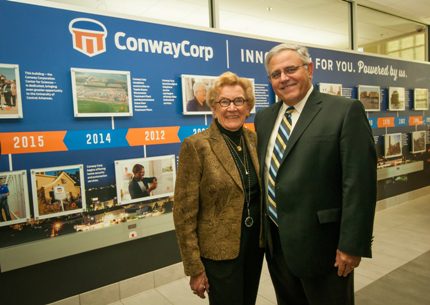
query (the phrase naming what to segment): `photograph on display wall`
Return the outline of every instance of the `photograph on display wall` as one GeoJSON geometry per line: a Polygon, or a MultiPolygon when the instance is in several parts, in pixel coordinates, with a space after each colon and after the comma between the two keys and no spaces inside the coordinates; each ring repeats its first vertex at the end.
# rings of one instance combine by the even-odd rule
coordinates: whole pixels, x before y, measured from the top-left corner
{"type": "Polygon", "coordinates": [[[427,135],[426,131],[415,131],[411,133],[412,142],[412,153],[418,153],[425,152],[426,150],[426,141],[427,135]]]}
{"type": "Polygon", "coordinates": [[[37,169],[31,169],[31,176],[34,214],[36,219],[41,219],[55,217],[83,212],[86,208],[85,193],[85,186],[83,168],[82,164],[47,168],[37,169]]]}
{"type": "Polygon", "coordinates": [[[101,70],[71,68],[72,89],[73,93],[74,117],[108,117],[129,116],[133,115],[132,105],[131,86],[130,71],[101,70]]]}
{"type": "Polygon", "coordinates": [[[401,87],[389,87],[389,99],[388,110],[393,111],[404,111],[405,109],[405,88],[401,87]]]}
{"type": "Polygon", "coordinates": [[[183,108],[183,113],[186,115],[193,115],[212,114],[210,107],[206,103],[206,96],[210,87],[212,86],[214,81],[215,81],[216,77],[212,76],[192,75],[187,75],[183,74],[181,77],[182,94],[183,108]]]}
{"type": "Polygon", "coordinates": [[[380,103],[381,99],[380,88],[379,86],[375,86],[359,85],[358,88],[358,95],[359,99],[362,103],[366,111],[380,111],[380,103]]]}
{"type": "Polygon", "coordinates": [[[21,118],[23,117],[19,74],[19,66],[11,64],[0,64],[0,119],[15,118],[21,118]]]}
{"type": "Polygon", "coordinates": [[[330,83],[319,83],[319,90],[320,92],[332,95],[342,96],[342,84],[330,83]]]}
{"type": "Polygon", "coordinates": [[[400,133],[395,133],[391,134],[385,134],[384,137],[384,157],[388,158],[402,156],[402,134],[400,133]]]}
{"type": "MultiPolygon", "coordinates": [[[[211,115],[212,113],[211,109],[206,103],[206,96],[210,87],[212,87],[214,82],[217,78],[213,76],[191,75],[182,74],[181,77],[182,92],[183,110],[183,115],[204,115],[206,114],[211,115]]],[[[248,78],[251,82],[253,90],[255,92],[255,82],[253,78],[248,78]]],[[[250,113],[255,113],[255,105],[250,113]]]]}
{"type": "Polygon", "coordinates": [[[119,160],[115,161],[115,172],[118,204],[123,204],[134,203],[164,197],[172,196],[174,192],[175,178],[175,155],[167,155],[154,157],[123,160],[119,160]]]}
{"type": "Polygon", "coordinates": [[[424,88],[415,88],[414,91],[414,110],[427,110],[429,109],[428,100],[428,89],[424,88]]]}
{"type": "Polygon", "coordinates": [[[30,217],[30,213],[28,193],[27,178],[25,169],[20,171],[0,172],[0,226],[4,226],[11,225],[28,221],[30,217]]]}

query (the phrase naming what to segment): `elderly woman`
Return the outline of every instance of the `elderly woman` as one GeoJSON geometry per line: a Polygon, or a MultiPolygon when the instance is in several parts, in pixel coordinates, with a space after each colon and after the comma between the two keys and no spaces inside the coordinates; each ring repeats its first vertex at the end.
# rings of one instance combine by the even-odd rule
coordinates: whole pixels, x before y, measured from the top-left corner
{"type": "Polygon", "coordinates": [[[255,100],[251,82],[230,72],[226,72],[217,79],[208,93],[207,102],[212,111],[214,119],[210,127],[202,132],[185,139],[181,147],[175,191],[175,200],[173,216],[185,273],[190,276],[190,286],[194,293],[204,299],[208,292],[210,305],[223,305],[227,304],[244,305],[255,304],[263,257],[262,242],[260,238],[261,226],[260,185],[257,174],[259,169],[256,151],[256,137],[254,132],[243,127],[245,121],[254,105],[255,100]]]}

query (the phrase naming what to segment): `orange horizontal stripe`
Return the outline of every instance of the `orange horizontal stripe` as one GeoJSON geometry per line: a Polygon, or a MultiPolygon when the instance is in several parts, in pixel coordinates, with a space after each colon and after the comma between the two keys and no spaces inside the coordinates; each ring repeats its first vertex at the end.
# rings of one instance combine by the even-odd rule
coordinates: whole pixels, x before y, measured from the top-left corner
{"type": "Polygon", "coordinates": [[[170,127],[164,127],[142,128],[130,128],[127,133],[126,138],[130,146],[148,145],[155,144],[161,144],[180,143],[180,140],[178,136],[179,126],[174,126],[170,127]]]}
{"type": "Polygon", "coordinates": [[[67,131],[41,131],[39,132],[16,132],[0,133],[1,154],[12,154],[35,153],[46,152],[63,151],[67,151],[67,148],[64,143],[64,138],[67,131]]]}
{"type": "Polygon", "coordinates": [[[423,124],[423,116],[410,116],[409,119],[409,124],[410,126],[421,125],[423,124]]]}
{"type": "Polygon", "coordinates": [[[382,118],[378,118],[378,120],[377,125],[378,123],[378,128],[389,127],[394,127],[395,125],[395,118],[393,117],[380,117],[382,118]]]}

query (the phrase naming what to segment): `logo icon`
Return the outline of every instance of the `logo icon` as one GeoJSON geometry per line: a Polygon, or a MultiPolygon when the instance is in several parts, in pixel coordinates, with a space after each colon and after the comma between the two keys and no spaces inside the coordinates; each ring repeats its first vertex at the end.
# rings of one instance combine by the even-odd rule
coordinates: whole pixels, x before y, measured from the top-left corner
{"type": "Polygon", "coordinates": [[[78,51],[90,57],[106,52],[106,42],[107,30],[105,26],[101,23],[99,21],[87,18],[77,18],[72,20],[69,24],[69,30],[72,35],[73,43],[73,48],[78,51]]]}

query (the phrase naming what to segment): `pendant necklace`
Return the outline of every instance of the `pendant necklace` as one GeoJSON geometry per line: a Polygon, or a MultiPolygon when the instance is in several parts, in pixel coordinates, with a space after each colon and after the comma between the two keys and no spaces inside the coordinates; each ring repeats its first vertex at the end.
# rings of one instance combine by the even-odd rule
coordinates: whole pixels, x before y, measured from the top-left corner
{"type": "Polygon", "coordinates": [[[251,182],[249,167],[249,163],[248,156],[246,148],[246,145],[243,145],[243,163],[237,151],[242,151],[242,140],[243,136],[240,137],[239,147],[235,142],[226,135],[222,135],[226,141],[228,147],[232,154],[234,160],[238,169],[245,195],[245,200],[247,211],[247,216],[244,221],[245,226],[249,228],[253,225],[254,221],[250,213],[251,182]],[[241,164],[245,172],[245,176],[244,178],[242,172],[239,168],[241,164]],[[245,177],[247,184],[248,188],[246,188],[245,183],[245,177]]]}
{"type": "Polygon", "coordinates": [[[242,135],[240,138],[239,144],[237,144],[229,137],[225,135],[222,136],[225,138],[226,142],[228,142],[229,146],[234,148],[238,151],[241,152],[242,150],[242,135]]]}

